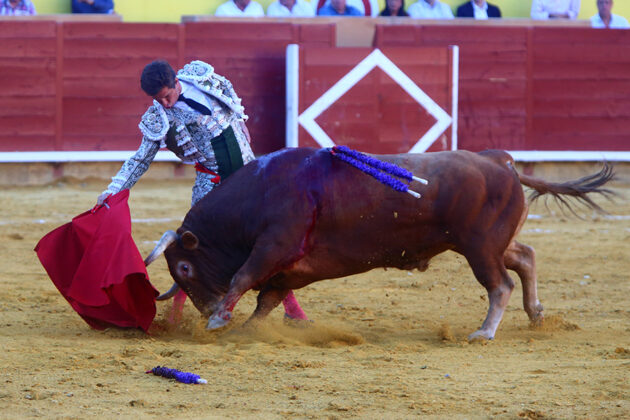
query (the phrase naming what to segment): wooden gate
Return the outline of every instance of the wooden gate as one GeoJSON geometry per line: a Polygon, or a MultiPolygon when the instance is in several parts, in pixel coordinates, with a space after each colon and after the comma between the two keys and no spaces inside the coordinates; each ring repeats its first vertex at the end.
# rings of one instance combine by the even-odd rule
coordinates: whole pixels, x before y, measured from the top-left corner
{"type": "Polygon", "coordinates": [[[370,153],[396,153],[457,149],[457,97],[458,47],[399,47],[378,49],[364,48],[321,48],[290,45],[287,50],[287,146],[327,146],[342,144],[370,153]]]}

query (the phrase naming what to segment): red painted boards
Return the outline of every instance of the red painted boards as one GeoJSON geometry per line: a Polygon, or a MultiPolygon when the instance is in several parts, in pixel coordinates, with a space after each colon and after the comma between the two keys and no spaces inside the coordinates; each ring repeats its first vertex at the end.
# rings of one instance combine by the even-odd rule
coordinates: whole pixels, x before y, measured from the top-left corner
{"type": "MultiPolygon", "coordinates": [[[[299,116],[298,145],[325,146],[327,141],[372,153],[398,153],[410,151],[439,119],[427,110],[438,108],[444,113],[451,114],[451,50],[445,47],[410,48],[406,47],[388,47],[378,50],[370,48],[330,48],[300,47],[299,52],[299,73],[298,112],[299,116]],[[419,102],[417,95],[428,98],[427,103],[419,102]],[[423,95],[411,94],[418,89],[423,95]]],[[[451,150],[449,129],[428,145],[428,150],[451,150]]]]}
{"type": "Polygon", "coordinates": [[[57,27],[54,22],[6,21],[0,23],[0,128],[0,151],[51,150],[55,147],[56,121],[57,112],[55,99],[57,94],[56,80],[57,68],[57,27]]]}

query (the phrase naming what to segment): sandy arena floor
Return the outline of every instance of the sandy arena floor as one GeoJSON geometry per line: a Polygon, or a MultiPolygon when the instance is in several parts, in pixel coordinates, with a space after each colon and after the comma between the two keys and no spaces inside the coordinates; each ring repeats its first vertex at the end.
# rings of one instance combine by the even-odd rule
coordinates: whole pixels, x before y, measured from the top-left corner
{"type": "MultiPolygon", "coordinates": [[[[253,332],[238,328],[254,309],[255,295],[250,291],[237,306],[229,329],[208,333],[198,312],[187,301],[182,326],[174,332],[155,327],[150,336],[136,330],[92,330],[76,314],[53,286],[32,250],[41,236],[91,207],[105,183],[83,183],[67,181],[44,187],[1,190],[0,212],[0,372],[0,419],[164,418],[356,418],[399,419],[410,418],[603,419],[630,417],[630,202],[601,203],[612,213],[608,216],[586,215],[584,220],[562,215],[554,205],[548,211],[540,201],[533,209],[519,240],[537,249],[540,298],[546,310],[546,324],[540,328],[530,327],[522,306],[519,282],[494,342],[468,344],[466,336],[480,326],[488,306],[485,290],[477,283],[463,258],[451,252],[437,257],[425,273],[381,269],[344,279],[319,282],[295,293],[314,323],[311,328],[298,329],[282,324],[282,309],[276,309],[263,326],[253,332]],[[197,373],[209,380],[209,385],[185,385],[143,373],[157,364],[197,373]]],[[[189,207],[190,183],[140,183],[132,192],[130,201],[135,241],[144,256],[165,230],[176,228],[189,207]]],[[[163,258],[148,268],[153,284],[163,292],[171,283],[163,258]]],[[[171,303],[159,303],[155,325],[163,327],[171,303]]],[[[630,188],[621,191],[630,198],[630,188]]]]}

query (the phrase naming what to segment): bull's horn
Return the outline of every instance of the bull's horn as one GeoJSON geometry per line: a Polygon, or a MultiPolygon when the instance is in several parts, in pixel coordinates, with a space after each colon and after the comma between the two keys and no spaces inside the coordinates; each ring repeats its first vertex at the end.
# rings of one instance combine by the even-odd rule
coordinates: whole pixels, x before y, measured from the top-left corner
{"type": "Polygon", "coordinates": [[[160,301],[169,299],[173,297],[180,289],[180,286],[176,283],[174,282],[171,288],[166,292],[157,297],[156,300],[160,301]]]}
{"type": "Polygon", "coordinates": [[[154,261],[165,251],[168,246],[177,240],[177,234],[171,230],[167,230],[163,235],[151,253],[146,258],[144,262],[146,267],[147,266],[154,261]]]}

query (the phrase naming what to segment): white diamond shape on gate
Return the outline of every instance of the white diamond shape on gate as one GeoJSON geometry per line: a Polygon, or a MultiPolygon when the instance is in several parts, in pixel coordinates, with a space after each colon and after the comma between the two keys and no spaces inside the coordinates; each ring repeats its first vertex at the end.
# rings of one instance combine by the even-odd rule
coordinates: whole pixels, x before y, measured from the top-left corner
{"type": "Polygon", "coordinates": [[[298,117],[298,121],[315,140],[323,147],[332,147],[335,143],[315,121],[323,112],[348,91],[377,66],[396,82],[429,113],[436,119],[436,123],[427,131],[409,151],[411,153],[420,153],[426,151],[451,124],[452,118],[388,58],[378,49],[376,49],[371,53],[319,98],[298,117]]]}

